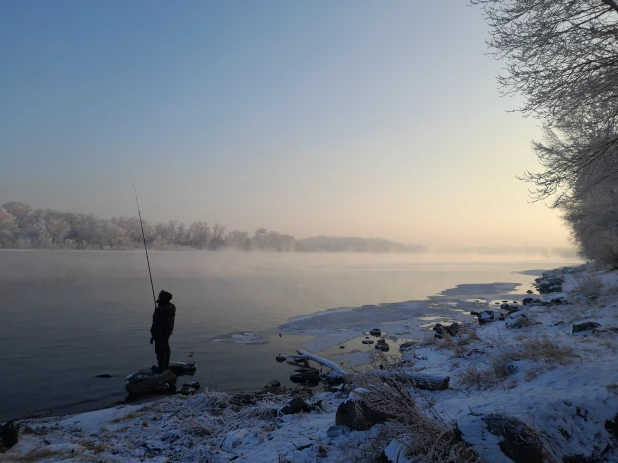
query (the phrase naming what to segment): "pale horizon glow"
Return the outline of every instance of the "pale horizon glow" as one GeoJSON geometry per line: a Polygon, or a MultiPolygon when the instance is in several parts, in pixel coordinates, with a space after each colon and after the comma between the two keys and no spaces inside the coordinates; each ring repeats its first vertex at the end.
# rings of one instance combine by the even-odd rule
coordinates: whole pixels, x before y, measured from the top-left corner
{"type": "Polygon", "coordinates": [[[35,207],[90,213],[106,218],[136,215],[132,184],[138,188],[143,216],[151,222],[204,220],[251,232],[260,226],[301,237],[317,235],[373,236],[434,247],[459,246],[554,247],[569,246],[568,233],[556,211],[528,201],[528,185],[514,178],[527,170],[539,171],[530,141],[540,138],[540,121],[507,111],[517,107],[518,99],[500,97],[495,79],[502,64],[485,55],[488,29],[479,10],[461,3],[418,2],[320,1],[303,3],[272,0],[221,2],[5,2],[0,5],[0,53],[4,61],[0,76],[0,202],[23,201],[35,207]]]}

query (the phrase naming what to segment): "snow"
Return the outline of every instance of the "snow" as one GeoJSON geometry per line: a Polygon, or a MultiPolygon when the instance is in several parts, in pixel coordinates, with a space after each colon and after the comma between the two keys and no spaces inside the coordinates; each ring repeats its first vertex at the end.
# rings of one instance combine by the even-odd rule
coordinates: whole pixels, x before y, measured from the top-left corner
{"type": "MultiPolygon", "coordinates": [[[[565,279],[561,293],[572,305],[523,306],[506,320],[514,320],[525,315],[535,323],[522,328],[509,328],[506,321],[496,320],[483,325],[472,325],[455,338],[435,339],[430,328],[437,321],[472,318],[463,315],[464,311],[489,309],[499,312],[494,300],[520,300],[528,294],[513,294],[518,285],[503,283],[461,286],[426,301],[342,309],[293,319],[285,328],[290,331],[317,334],[305,350],[325,349],[364,335],[368,329],[378,327],[388,333],[422,333],[421,342],[403,353],[404,371],[452,378],[449,389],[442,391],[408,390],[425,416],[438,416],[448,427],[457,425],[464,438],[485,461],[512,463],[500,450],[501,438],[489,433],[481,418],[492,413],[518,418],[535,431],[553,460],[575,455],[618,463],[618,447],[605,422],[614,420],[618,411],[618,333],[610,329],[618,327],[618,272],[579,271],[574,273],[554,271],[565,279]],[[604,282],[597,301],[584,300],[576,291],[581,278],[594,274],[604,282]],[[595,321],[602,326],[596,330],[572,334],[572,325],[584,321],[595,321]],[[508,372],[501,378],[470,380],[472,372],[508,372]]],[[[369,388],[338,392],[317,392],[307,402],[320,405],[310,412],[282,416],[276,412],[290,397],[269,394],[253,406],[234,406],[227,394],[209,391],[189,397],[173,396],[135,405],[123,405],[67,417],[23,420],[20,424],[32,432],[20,434],[20,442],[2,456],[8,461],[47,450],[55,456],[39,461],[180,462],[244,462],[261,463],[280,461],[337,463],[358,460],[363,445],[374,444],[388,425],[378,425],[366,432],[341,432],[333,427],[338,404],[369,393],[369,388]]],[[[412,462],[404,453],[411,436],[402,435],[383,443],[380,450],[392,461],[412,462]]],[[[352,351],[330,355],[334,361],[358,362],[368,353],[352,351]]],[[[230,336],[232,342],[254,338],[252,332],[230,336]]],[[[544,301],[556,298],[557,292],[544,296],[544,301]]]]}

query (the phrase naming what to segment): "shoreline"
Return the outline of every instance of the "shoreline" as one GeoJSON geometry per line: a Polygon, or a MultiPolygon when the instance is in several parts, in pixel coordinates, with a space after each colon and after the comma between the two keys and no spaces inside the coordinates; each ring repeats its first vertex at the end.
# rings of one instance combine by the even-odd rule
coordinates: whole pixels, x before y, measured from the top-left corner
{"type": "MultiPolygon", "coordinates": [[[[618,273],[580,268],[549,271],[536,287],[545,287],[544,294],[527,294],[523,297],[495,299],[513,293],[494,286],[481,297],[491,285],[462,285],[435,297],[443,302],[458,298],[465,308],[475,307],[480,324],[460,322],[457,333],[447,333],[430,319],[422,326],[427,336],[403,349],[400,362],[379,358],[389,372],[450,378],[448,390],[422,390],[407,384],[411,414],[418,413],[417,420],[428,420],[421,431],[389,410],[389,381],[366,372],[352,372],[338,392],[319,392],[315,389],[267,390],[257,394],[230,394],[208,391],[191,396],[168,396],[136,404],[124,404],[76,415],[20,420],[19,442],[2,456],[9,461],[82,461],[147,461],[153,463],[195,461],[223,462],[320,461],[329,462],[368,461],[368,455],[399,463],[413,462],[411,437],[424,435],[432,429],[442,430],[449,438],[448,451],[475,452],[475,457],[487,462],[538,461],[618,461],[618,360],[613,360],[618,350],[618,273]],[[386,412],[387,418],[362,431],[339,427],[342,410],[351,402],[386,412]],[[496,431],[496,420],[505,429],[515,425],[528,439],[525,457],[504,454],[503,447],[510,437],[496,431]],[[288,413],[293,396],[302,402],[297,413],[288,413]]],[[[322,318],[322,313],[298,317],[296,322],[322,318]]],[[[337,316],[348,317],[351,310],[344,310],[337,316]]]]}

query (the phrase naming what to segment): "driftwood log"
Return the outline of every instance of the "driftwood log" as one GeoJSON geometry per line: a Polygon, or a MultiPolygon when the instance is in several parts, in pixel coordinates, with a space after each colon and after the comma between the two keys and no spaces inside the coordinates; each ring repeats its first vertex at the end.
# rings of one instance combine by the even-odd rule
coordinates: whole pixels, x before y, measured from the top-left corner
{"type": "MultiPolygon", "coordinates": [[[[439,390],[445,390],[449,388],[450,381],[450,377],[429,375],[421,373],[398,370],[376,370],[372,372],[381,377],[394,379],[398,381],[405,382],[419,389],[432,391],[439,390]]],[[[302,350],[297,350],[299,355],[287,356],[289,358],[300,360],[311,360],[330,369],[344,377],[350,373],[335,363],[321,357],[306,352],[302,350]]]]}

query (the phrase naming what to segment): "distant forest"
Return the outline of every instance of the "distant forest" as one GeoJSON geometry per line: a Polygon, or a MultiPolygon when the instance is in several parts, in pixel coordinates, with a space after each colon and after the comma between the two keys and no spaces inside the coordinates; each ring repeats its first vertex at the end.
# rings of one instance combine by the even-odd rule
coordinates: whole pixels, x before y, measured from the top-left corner
{"type": "MultiPolygon", "coordinates": [[[[67,213],[54,210],[36,210],[27,204],[18,202],[9,202],[0,207],[0,249],[64,249],[87,250],[133,250],[143,246],[142,231],[138,217],[122,217],[105,220],[90,214],[67,213]]],[[[226,227],[217,223],[211,226],[205,221],[196,221],[189,225],[176,221],[160,222],[153,225],[144,219],[143,224],[147,246],[151,249],[164,250],[195,249],[212,251],[226,249],[250,251],[303,252],[336,252],[407,253],[424,251],[425,247],[402,244],[379,238],[339,237],[322,236],[302,239],[297,239],[291,235],[259,228],[251,236],[250,232],[235,230],[226,232],[226,227]]]]}

